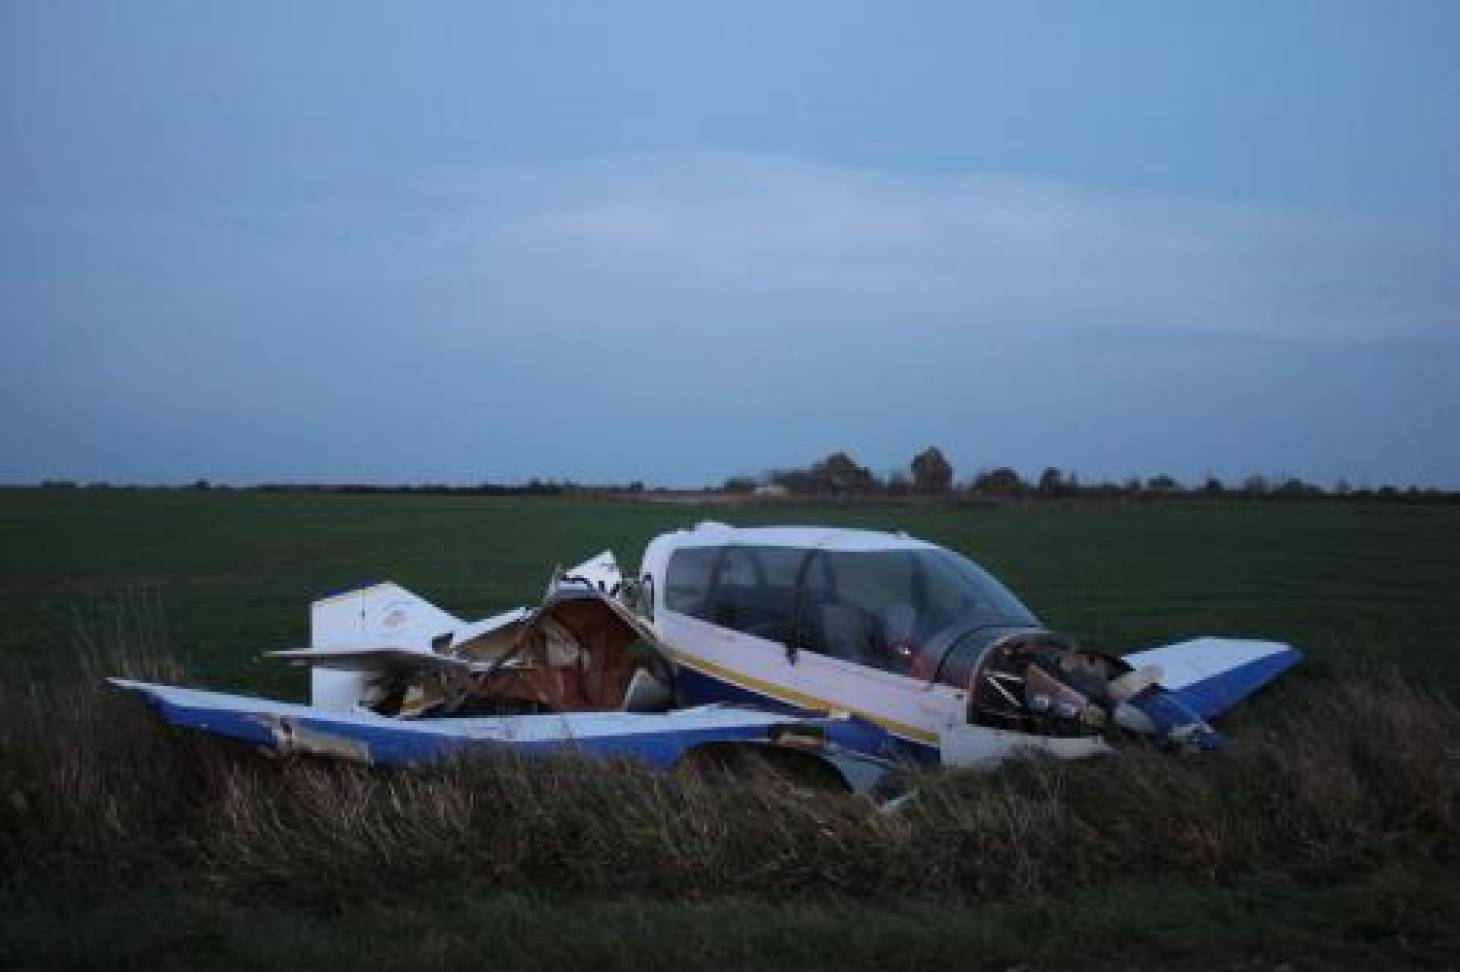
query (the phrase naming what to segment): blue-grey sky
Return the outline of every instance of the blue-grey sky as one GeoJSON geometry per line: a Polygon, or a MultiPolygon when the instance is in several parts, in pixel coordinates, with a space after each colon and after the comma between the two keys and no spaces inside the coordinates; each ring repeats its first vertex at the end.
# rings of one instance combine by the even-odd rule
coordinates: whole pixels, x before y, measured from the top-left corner
{"type": "Polygon", "coordinates": [[[1073,467],[1086,477],[1265,475],[1460,486],[1460,4],[1449,2],[710,3],[4,2],[0,15],[0,481],[509,480],[539,477],[696,484],[809,460],[842,447],[883,473],[928,444],[942,445],[962,475],[993,465],[1073,467]]]}

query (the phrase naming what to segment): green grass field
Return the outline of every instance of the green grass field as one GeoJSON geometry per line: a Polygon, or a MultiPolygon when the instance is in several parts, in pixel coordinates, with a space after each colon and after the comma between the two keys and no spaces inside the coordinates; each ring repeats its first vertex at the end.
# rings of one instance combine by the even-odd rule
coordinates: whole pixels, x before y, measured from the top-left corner
{"type": "Polygon", "coordinates": [[[553,563],[570,564],[608,547],[632,570],[648,537],[710,517],[745,525],[779,522],[829,523],[905,531],[966,553],[1000,575],[1050,626],[1117,653],[1197,633],[1253,635],[1291,641],[1320,666],[1353,650],[1418,667],[1453,691],[1460,675],[1460,508],[1295,504],[1147,504],[1135,506],[1040,505],[979,508],[864,506],[703,507],[462,496],[256,494],[226,492],[0,491],[0,606],[6,618],[0,648],[7,669],[23,665],[46,677],[65,672],[69,631],[86,612],[108,612],[119,592],[142,590],[161,605],[170,643],[200,678],[259,691],[302,691],[303,682],[256,658],[261,650],[305,644],[310,600],[352,586],[390,578],[463,617],[538,600],[553,563]]]}
{"type": "MultiPolygon", "coordinates": [[[[190,679],[215,687],[303,697],[304,676],[258,660],[259,651],[305,644],[311,598],[388,577],[464,617],[537,600],[553,563],[573,563],[608,546],[630,567],[650,535],[697,521],[834,523],[905,531],[961,550],[997,573],[1051,626],[1117,653],[1200,633],[1285,639],[1308,652],[1308,661],[1233,726],[1239,752],[1202,767],[1151,760],[1023,778],[953,780],[927,818],[941,827],[997,797],[1055,785],[1058,839],[1010,862],[1036,869],[1024,879],[989,881],[975,868],[929,867],[942,883],[921,882],[920,863],[888,857],[861,894],[820,893],[813,878],[782,886],[721,868],[729,877],[679,889],[628,880],[629,896],[615,894],[614,868],[662,867],[665,874],[703,874],[703,862],[660,860],[647,842],[639,858],[593,860],[596,877],[575,888],[558,860],[475,880],[494,860],[463,852],[446,889],[419,877],[401,843],[370,844],[404,856],[375,865],[341,837],[340,894],[307,891],[287,843],[265,869],[259,846],[204,845],[217,817],[161,815],[135,830],[151,841],[139,857],[123,810],[70,805],[41,820],[27,794],[23,726],[1,724],[13,767],[0,763],[0,822],[7,877],[0,885],[0,965],[311,968],[346,961],[405,968],[460,966],[671,968],[704,963],[793,967],[1293,967],[1453,966],[1459,944],[1454,819],[1455,738],[1429,739],[1412,778],[1387,777],[1359,736],[1338,738],[1329,780],[1282,759],[1283,705],[1322,697],[1326,719],[1352,705],[1354,723],[1411,732],[1404,713],[1366,712],[1361,695],[1370,674],[1394,670],[1423,691],[1454,700],[1460,683],[1460,508],[1331,504],[1166,503],[1130,505],[700,507],[463,496],[256,494],[227,492],[0,490],[0,674],[14,699],[61,692],[88,672],[76,644],[149,641],[184,661],[190,679]],[[1330,819],[1312,791],[1272,805],[1310,819],[1262,820],[1265,792],[1311,789],[1316,781],[1350,802],[1330,819]],[[1200,800],[1207,815],[1172,821],[1161,800],[1200,800]],[[1142,845],[1140,832],[1109,837],[1126,825],[1180,846],[1169,854],[1142,845]],[[1062,854],[1079,880],[1058,891],[1062,854]],[[1224,804],[1219,784],[1243,790],[1224,804]]],[[[109,743],[93,725],[74,745],[116,747],[128,775],[183,790],[216,771],[212,755],[170,757],[177,739],[109,743]]],[[[843,803],[814,804],[834,825],[772,801],[792,822],[756,820],[761,847],[817,826],[852,848],[818,846],[807,860],[854,868],[861,825],[843,803]]],[[[462,841],[492,835],[490,806],[439,833],[430,831],[448,860],[462,841]]],[[[736,846],[734,805],[715,803],[704,845],[718,854],[736,846]]],[[[1001,851],[958,823],[947,846],[1001,851]]],[[[1324,728],[1294,722],[1316,757],[1324,728]]],[[[565,847],[597,847],[577,832],[560,835],[565,847]]],[[[246,764],[241,780],[268,780],[269,769],[246,764]]],[[[1453,709],[1441,702],[1440,730],[1453,731],[1453,709]]],[[[911,842],[908,852],[936,856],[938,845],[911,842]]],[[[869,851],[890,853],[883,831],[869,851]]]]}

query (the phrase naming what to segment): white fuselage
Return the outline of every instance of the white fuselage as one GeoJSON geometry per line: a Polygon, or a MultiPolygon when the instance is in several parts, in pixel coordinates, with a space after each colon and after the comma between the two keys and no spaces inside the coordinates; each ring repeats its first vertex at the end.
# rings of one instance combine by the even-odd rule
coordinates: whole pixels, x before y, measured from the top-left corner
{"type": "Polygon", "coordinates": [[[750,699],[807,712],[853,714],[881,726],[907,745],[909,752],[927,761],[948,765],[985,766],[999,762],[1015,750],[1034,747],[1068,758],[1103,751],[1107,746],[1097,738],[1050,738],[968,724],[969,690],[881,669],[812,650],[790,650],[783,642],[725,627],[674,609],[669,605],[667,576],[676,550],[744,545],[845,551],[910,550],[938,549],[933,545],[904,535],[852,530],[787,527],[737,529],[718,524],[701,524],[695,528],[658,536],[646,549],[638,580],[649,590],[653,628],[672,653],[685,703],[750,699]]]}

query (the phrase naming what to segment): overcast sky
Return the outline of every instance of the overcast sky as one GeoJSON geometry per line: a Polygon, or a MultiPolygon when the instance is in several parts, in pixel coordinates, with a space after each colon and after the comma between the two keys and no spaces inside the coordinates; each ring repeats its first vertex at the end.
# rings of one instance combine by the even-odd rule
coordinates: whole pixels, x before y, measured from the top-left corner
{"type": "Polygon", "coordinates": [[[992,465],[1075,468],[1083,477],[1301,475],[1317,482],[1460,484],[1460,2],[713,3],[0,2],[0,9],[0,483],[55,478],[120,481],[514,481],[534,476],[694,485],[847,450],[881,473],[938,443],[962,476],[992,465]]]}

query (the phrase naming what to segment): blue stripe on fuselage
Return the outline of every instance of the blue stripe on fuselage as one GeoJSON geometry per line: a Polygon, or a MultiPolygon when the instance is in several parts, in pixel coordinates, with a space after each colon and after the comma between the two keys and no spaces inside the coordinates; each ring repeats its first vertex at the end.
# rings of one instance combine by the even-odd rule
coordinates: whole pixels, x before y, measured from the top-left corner
{"type": "MultiPolygon", "coordinates": [[[[723,703],[747,705],[776,712],[805,716],[826,715],[820,711],[807,709],[683,665],[678,665],[675,674],[676,704],[685,707],[704,704],[723,703]]],[[[892,754],[873,754],[905,759],[927,765],[938,765],[941,759],[938,747],[910,740],[882,729],[887,739],[897,750],[892,754]]]]}

